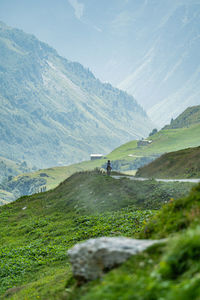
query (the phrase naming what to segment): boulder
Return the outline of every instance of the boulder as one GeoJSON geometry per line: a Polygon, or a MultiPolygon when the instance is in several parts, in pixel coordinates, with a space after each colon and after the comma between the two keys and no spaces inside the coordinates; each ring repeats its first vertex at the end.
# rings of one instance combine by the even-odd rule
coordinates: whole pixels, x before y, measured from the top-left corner
{"type": "Polygon", "coordinates": [[[72,249],[68,250],[68,254],[71,262],[74,276],[76,278],[80,281],[86,281],[93,280],[97,278],[101,277],[104,272],[113,268],[119,265],[125,261],[131,256],[140,252],[146,249],[150,246],[161,241],[157,240],[141,240],[133,239],[122,237],[101,237],[103,238],[90,239],[85,242],[80,243],[75,245],[72,249]]]}

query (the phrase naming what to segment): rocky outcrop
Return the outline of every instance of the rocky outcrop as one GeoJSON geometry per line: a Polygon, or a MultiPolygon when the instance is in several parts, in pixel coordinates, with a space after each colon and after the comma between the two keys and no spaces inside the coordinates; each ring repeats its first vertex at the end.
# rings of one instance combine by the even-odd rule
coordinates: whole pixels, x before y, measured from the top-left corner
{"type": "Polygon", "coordinates": [[[72,249],[68,250],[68,254],[71,262],[74,276],[80,281],[86,281],[93,280],[97,278],[101,277],[104,272],[113,268],[119,265],[125,261],[131,256],[140,252],[146,249],[150,246],[161,241],[155,240],[139,240],[122,237],[101,237],[103,238],[92,239],[75,245],[72,249]]]}

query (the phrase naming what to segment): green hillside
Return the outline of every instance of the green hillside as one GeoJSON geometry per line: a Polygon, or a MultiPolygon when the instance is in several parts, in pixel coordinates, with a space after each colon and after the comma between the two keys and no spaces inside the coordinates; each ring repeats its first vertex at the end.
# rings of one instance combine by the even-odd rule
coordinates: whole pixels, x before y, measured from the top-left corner
{"type": "Polygon", "coordinates": [[[171,129],[182,128],[187,127],[193,124],[200,123],[200,105],[196,106],[189,107],[181,114],[174,120],[172,118],[170,125],[166,125],[163,129],[171,129]]]}
{"type": "Polygon", "coordinates": [[[190,147],[196,147],[200,145],[200,124],[197,124],[184,128],[162,130],[147,139],[153,142],[152,143],[144,146],[137,146],[137,141],[135,140],[125,144],[117,148],[107,156],[113,161],[118,161],[118,163],[121,167],[121,170],[136,169],[145,164],[153,160],[157,157],[164,153],[169,152],[175,151],[190,147]]]}
{"type": "Polygon", "coordinates": [[[136,174],[137,177],[164,178],[200,178],[200,147],[196,147],[194,148],[189,148],[182,150],[165,154],[151,163],[139,169],[136,174]]]}
{"type": "Polygon", "coordinates": [[[151,122],[142,108],[133,97],[107,83],[103,83],[99,80],[87,69],[78,63],[70,61],[62,57],[52,48],[35,37],[20,30],[11,28],[0,22],[0,51],[1,55],[0,66],[0,134],[1,142],[0,155],[9,159],[22,161],[26,160],[29,164],[38,168],[46,168],[52,166],[70,164],[88,159],[91,153],[108,153],[114,148],[129,140],[147,135],[152,127],[151,122]]]}
{"type": "Polygon", "coordinates": [[[200,202],[200,185],[198,185],[187,198],[180,199],[177,201],[172,201],[167,205],[147,223],[145,227],[138,236],[142,238],[155,238],[166,237],[167,240],[159,245],[153,246],[146,251],[138,255],[134,256],[120,267],[111,271],[100,280],[93,281],[80,287],[77,286],[75,282],[69,280],[67,285],[68,299],[73,300],[88,300],[93,299],[97,300],[106,299],[112,300],[117,299],[130,300],[128,299],[141,300],[157,300],[161,299],[170,300],[187,300],[191,299],[198,300],[200,293],[200,279],[199,275],[200,269],[200,258],[199,254],[200,248],[200,224],[199,220],[200,202]]]}
{"type": "Polygon", "coordinates": [[[144,227],[148,219],[165,203],[188,193],[193,184],[185,183],[159,183],[152,181],[143,182],[131,181],[125,178],[117,180],[107,176],[98,171],[74,174],[55,189],[48,192],[23,197],[8,205],[0,207],[0,289],[1,297],[11,299],[65,299],[69,296],[66,287],[66,282],[72,276],[66,253],[67,249],[79,241],[98,236],[133,236],[144,227]]]}
{"type": "MultiPolygon", "coordinates": [[[[113,170],[123,172],[127,172],[134,176],[135,170],[154,160],[163,153],[170,152],[190,147],[196,147],[200,145],[200,124],[196,124],[186,128],[162,130],[147,139],[152,140],[152,143],[146,146],[137,146],[137,140],[132,141],[117,148],[109,154],[103,159],[91,161],[87,161],[63,167],[58,167],[40,170],[35,172],[17,176],[10,181],[1,186],[0,188],[13,194],[14,192],[15,199],[21,195],[34,193],[40,191],[40,187],[43,186],[48,190],[57,186],[61,182],[76,172],[87,170],[92,170],[97,167],[99,168],[104,167],[105,169],[107,159],[111,159],[113,170]]],[[[195,177],[197,176],[191,172],[191,178],[195,177]]],[[[5,200],[3,197],[1,201],[5,200]]]]}
{"type": "Polygon", "coordinates": [[[42,187],[45,187],[45,190],[49,190],[59,185],[60,183],[73,174],[81,171],[92,170],[98,167],[100,168],[106,161],[105,159],[100,159],[102,160],[86,161],[81,163],[75,164],[69,166],[57,167],[46,169],[42,169],[35,172],[28,173],[19,175],[15,177],[11,180],[4,181],[4,183],[0,184],[0,188],[2,189],[2,193],[0,195],[0,205],[10,202],[18,198],[23,195],[29,195],[40,192],[42,187]]]}

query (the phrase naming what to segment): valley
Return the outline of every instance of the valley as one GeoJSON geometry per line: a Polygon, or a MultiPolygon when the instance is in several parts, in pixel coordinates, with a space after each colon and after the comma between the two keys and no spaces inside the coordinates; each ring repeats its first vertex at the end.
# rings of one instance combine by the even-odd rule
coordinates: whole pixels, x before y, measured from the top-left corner
{"type": "Polygon", "coordinates": [[[60,49],[63,44],[62,57],[53,47],[21,29],[11,27],[0,21],[0,299],[21,300],[199,300],[200,292],[200,116],[199,89],[199,1],[192,0],[188,4],[186,0],[166,1],[162,3],[157,0],[125,1],[98,1],[70,0],[62,2],[25,0],[13,1],[2,0],[0,4],[0,18],[11,14],[7,24],[19,24],[16,17],[24,14],[20,28],[29,28],[28,32],[44,34],[44,41],[50,41],[60,49]],[[96,77],[100,69],[105,71],[105,79],[112,74],[112,82],[118,83],[118,88],[96,77]],[[67,58],[71,52],[71,57],[86,58],[85,65],[67,58]],[[27,20],[36,13],[35,18],[27,20]]]}
{"type": "MultiPolygon", "coordinates": [[[[42,169],[38,171],[19,175],[5,182],[1,185],[1,189],[6,191],[4,193],[10,193],[10,201],[7,195],[4,198],[3,193],[0,198],[3,203],[12,201],[20,196],[30,194],[41,191],[41,187],[45,187],[45,191],[54,188],[65,179],[73,174],[73,173],[81,171],[92,170],[95,168],[100,168],[105,169],[107,159],[111,159],[113,171],[122,172],[129,175],[134,175],[137,169],[153,161],[164,153],[168,153],[182,149],[199,146],[200,142],[200,128],[199,117],[200,113],[199,106],[195,107],[192,107],[179,116],[172,122],[180,125],[175,128],[170,128],[170,125],[169,125],[149,137],[144,141],[150,141],[150,143],[143,142],[143,146],[139,140],[134,140],[117,148],[103,158],[102,159],[86,161],[64,167],[55,167],[47,169],[42,169]],[[183,127],[186,123],[187,127],[183,127]]],[[[194,158],[188,161],[190,168],[185,167],[186,170],[182,173],[181,165],[177,170],[178,177],[176,177],[166,169],[166,174],[169,172],[168,178],[172,175],[171,178],[199,178],[199,171],[193,171],[199,168],[198,163],[198,152],[197,155],[197,162],[194,158]]],[[[152,173],[142,176],[143,177],[154,177],[152,173]]],[[[173,168],[176,169],[176,164],[171,163],[173,168]]]]}
{"type": "MultiPolygon", "coordinates": [[[[116,298],[116,293],[124,294],[126,289],[127,296],[123,299],[129,299],[133,286],[137,286],[136,300],[146,295],[147,299],[151,293],[156,297],[161,293],[169,300],[168,289],[162,288],[170,278],[170,289],[176,288],[178,284],[165,269],[162,260],[169,269],[174,270],[170,260],[172,254],[179,263],[184,259],[179,254],[182,248],[180,241],[189,248],[192,242],[191,255],[186,259],[188,271],[186,275],[183,270],[177,275],[182,285],[190,286],[190,275],[193,271],[193,254],[199,246],[195,242],[198,235],[199,213],[199,184],[188,182],[160,182],[153,179],[159,177],[159,173],[147,173],[148,168],[155,172],[157,166],[162,169],[163,178],[199,178],[199,173],[194,171],[194,167],[198,167],[200,126],[198,122],[191,121],[191,111],[196,112],[196,108],[190,110],[188,123],[184,113],[184,122],[181,122],[182,116],[175,120],[176,128],[164,128],[150,136],[145,140],[135,140],[117,148],[102,159],[91,160],[63,167],[55,167],[19,175],[4,183],[5,190],[1,190],[0,225],[0,243],[1,274],[0,295],[9,299],[33,299],[39,298],[44,299],[99,299],[107,295],[108,299],[116,298]],[[134,256],[121,266],[104,275],[101,281],[93,281],[80,285],[74,278],[66,251],[79,242],[103,236],[122,236],[147,239],[151,238],[158,239],[167,237],[167,247],[162,243],[134,256]],[[137,170],[136,176],[144,176],[152,178],[144,181],[130,179],[125,173],[136,171],[137,166],[143,165],[150,157],[153,162],[137,170]],[[107,176],[105,170],[106,163],[109,158],[113,164],[112,176],[107,176]],[[27,194],[12,203],[5,205],[7,201],[11,201],[21,193],[27,194]],[[153,267],[153,273],[166,274],[157,279],[151,276],[153,267]],[[158,289],[146,288],[150,283],[152,287],[157,284],[158,289]],[[179,175],[174,175],[174,169],[179,175]],[[185,169],[189,170],[186,176],[185,169]],[[172,169],[168,167],[171,162],[172,169]],[[182,273],[187,283],[182,278],[182,273]],[[135,270],[132,274],[133,265],[135,270]],[[40,189],[45,187],[45,191],[40,189]]],[[[192,293],[188,287],[188,296],[192,293]]]]}

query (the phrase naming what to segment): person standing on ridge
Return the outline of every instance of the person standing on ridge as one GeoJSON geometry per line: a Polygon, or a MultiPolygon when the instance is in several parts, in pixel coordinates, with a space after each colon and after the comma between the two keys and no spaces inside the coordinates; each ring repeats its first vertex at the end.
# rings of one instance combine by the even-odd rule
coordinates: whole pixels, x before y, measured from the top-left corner
{"type": "Polygon", "coordinates": [[[106,169],[107,171],[107,175],[109,175],[110,177],[111,171],[112,169],[110,160],[108,160],[106,169]]]}

